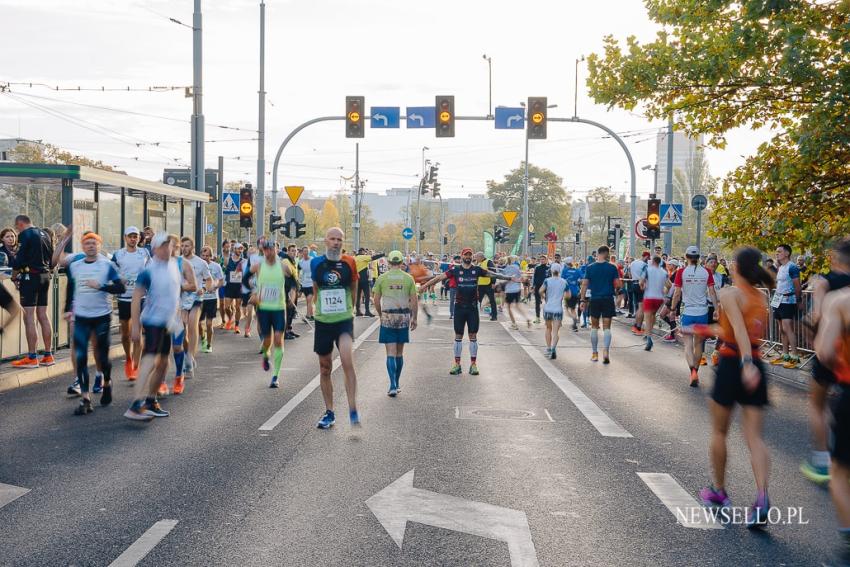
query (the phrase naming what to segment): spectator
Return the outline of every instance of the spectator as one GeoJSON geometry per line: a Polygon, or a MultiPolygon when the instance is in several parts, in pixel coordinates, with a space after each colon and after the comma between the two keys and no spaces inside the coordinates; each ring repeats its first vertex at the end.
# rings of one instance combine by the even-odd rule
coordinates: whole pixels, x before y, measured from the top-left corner
{"type": "Polygon", "coordinates": [[[0,253],[6,256],[0,256],[0,265],[5,266],[11,266],[17,252],[18,244],[17,234],[14,229],[10,227],[7,227],[0,230],[0,253]]]}

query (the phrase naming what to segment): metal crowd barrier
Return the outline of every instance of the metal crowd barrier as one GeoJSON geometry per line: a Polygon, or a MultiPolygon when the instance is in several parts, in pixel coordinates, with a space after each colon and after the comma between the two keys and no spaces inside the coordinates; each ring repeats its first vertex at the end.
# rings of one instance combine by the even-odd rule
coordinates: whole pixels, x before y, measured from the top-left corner
{"type": "MultiPolygon", "coordinates": [[[[69,346],[69,330],[67,322],[61,317],[61,310],[65,303],[67,274],[61,273],[53,275],[50,281],[50,288],[48,299],[47,316],[51,323],[53,334],[53,343],[49,348],[54,351],[69,346]]],[[[6,328],[0,338],[0,359],[5,360],[14,359],[27,352],[26,338],[22,314],[16,322],[6,328]]],[[[0,280],[0,285],[3,285],[16,301],[20,304],[20,295],[12,280],[7,276],[2,276],[0,280]]],[[[0,314],[0,324],[4,324],[10,315],[3,310],[0,314]]],[[[39,330],[38,337],[38,350],[46,350],[39,330]]]]}
{"type": "MultiPolygon", "coordinates": [[[[812,313],[813,305],[813,293],[808,290],[803,290],[802,295],[803,310],[793,322],[797,348],[801,356],[801,368],[810,362],[815,355],[813,342],[813,338],[803,323],[803,318],[808,316],[812,313]]],[[[769,316],[768,325],[761,340],[765,356],[781,352],[782,347],[779,321],[774,318],[773,310],[769,308],[769,316]]],[[[772,300],[774,292],[765,288],[759,288],[764,295],[768,303],[772,300]]]]}

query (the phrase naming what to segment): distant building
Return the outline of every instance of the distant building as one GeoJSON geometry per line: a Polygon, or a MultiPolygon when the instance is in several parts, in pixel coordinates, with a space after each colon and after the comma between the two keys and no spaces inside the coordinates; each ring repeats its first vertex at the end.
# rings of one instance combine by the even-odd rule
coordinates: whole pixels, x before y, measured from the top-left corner
{"type": "MultiPolygon", "coordinates": [[[[698,149],[704,144],[704,138],[701,134],[697,139],[688,137],[685,133],[673,131],[673,159],[674,181],[676,169],[686,173],[693,161],[698,149]]],[[[657,136],[656,162],[657,170],[655,193],[663,200],[666,182],[667,169],[668,137],[667,130],[663,129],[657,136]]]]}
{"type": "Polygon", "coordinates": [[[39,141],[30,140],[21,138],[6,138],[4,139],[0,139],[0,162],[9,162],[13,161],[12,156],[13,151],[19,144],[24,145],[38,147],[44,147],[44,144],[39,141]]]}
{"type": "MultiPolygon", "coordinates": [[[[407,221],[405,213],[408,203],[414,211],[417,197],[415,186],[414,188],[395,188],[387,190],[384,195],[373,193],[363,193],[363,205],[368,206],[375,221],[378,225],[407,221]]],[[[488,213],[493,213],[493,201],[484,194],[471,194],[466,197],[445,197],[443,201],[446,217],[463,214],[488,213]]],[[[422,203],[437,203],[439,199],[433,199],[429,193],[421,197],[422,203]]]]}

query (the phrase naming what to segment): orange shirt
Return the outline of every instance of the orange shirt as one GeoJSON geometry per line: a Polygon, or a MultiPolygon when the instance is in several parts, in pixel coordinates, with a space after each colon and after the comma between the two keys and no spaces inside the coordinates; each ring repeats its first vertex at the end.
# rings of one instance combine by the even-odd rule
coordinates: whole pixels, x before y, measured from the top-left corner
{"type": "MultiPolygon", "coordinates": [[[[768,307],[765,295],[760,291],[744,281],[739,281],[734,285],[744,296],[744,305],[741,310],[752,348],[751,349],[754,356],[758,355],[759,342],[763,337],[768,324],[768,307]]],[[[735,341],[735,336],[732,324],[724,310],[720,310],[719,324],[722,330],[720,338],[724,341],[719,353],[724,356],[738,356],[739,348],[735,341]]]]}

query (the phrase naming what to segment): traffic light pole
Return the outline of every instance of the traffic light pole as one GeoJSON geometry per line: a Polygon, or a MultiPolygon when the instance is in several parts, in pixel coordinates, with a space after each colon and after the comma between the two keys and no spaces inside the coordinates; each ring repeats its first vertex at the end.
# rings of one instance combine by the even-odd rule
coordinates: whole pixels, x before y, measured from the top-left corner
{"type": "MultiPolygon", "coordinates": [[[[255,198],[256,206],[256,215],[258,230],[258,234],[265,231],[265,152],[264,148],[265,144],[265,59],[265,3],[261,0],[260,7],[260,64],[259,93],[258,140],[257,174],[255,198]]],[[[271,211],[277,215],[276,208],[271,211]]]]}
{"type": "Polygon", "coordinates": [[[529,218],[529,138],[528,133],[526,130],[525,143],[525,173],[523,199],[523,239],[524,244],[523,249],[523,255],[527,257],[529,249],[528,229],[530,221],[529,218]]]}

